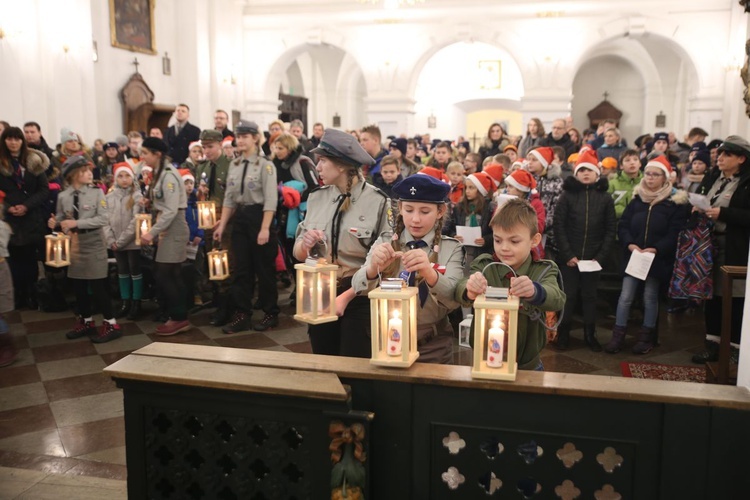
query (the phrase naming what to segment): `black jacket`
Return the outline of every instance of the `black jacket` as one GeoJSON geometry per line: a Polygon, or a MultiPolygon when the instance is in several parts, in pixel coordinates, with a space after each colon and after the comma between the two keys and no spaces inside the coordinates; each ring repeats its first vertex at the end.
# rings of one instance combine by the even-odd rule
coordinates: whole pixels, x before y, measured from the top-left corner
{"type": "Polygon", "coordinates": [[[46,223],[49,213],[43,213],[43,208],[48,199],[49,187],[45,172],[50,160],[42,153],[35,150],[29,149],[29,155],[26,163],[22,183],[17,183],[11,171],[0,170],[0,189],[7,194],[4,201],[5,215],[5,221],[10,225],[13,232],[10,241],[10,245],[21,246],[41,243],[46,233],[46,223]],[[14,216],[7,212],[8,208],[17,205],[25,205],[28,211],[22,216],[14,216]]]}
{"type": "Polygon", "coordinates": [[[563,183],[563,192],[558,199],[555,210],[554,231],[558,249],[558,265],[564,265],[575,256],[580,260],[596,260],[602,264],[613,249],[616,231],[616,220],[613,198],[607,193],[608,183],[607,178],[600,178],[595,184],[585,185],[574,177],[568,177],[563,183]]]}
{"type": "MultiPolygon", "coordinates": [[[[726,249],[724,265],[747,266],[750,243],[750,165],[746,161],[746,165],[742,166],[739,173],[740,177],[739,185],[730,200],[729,206],[720,209],[718,220],[726,223],[726,249]]],[[[720,170],[716,168],[705,175],[703,181],[698,188],[697,192],[706,195],[721,174],[720,170]]]]}
{"type": "Polygon", "coordinates": [[[168,147],[168,155],[175,164],[180,165],[186,160],[189,155],[189,144],[200,139],[200,129],[188,122],[187,122],[178,135],[175,134],[175,126],[170,126],[164,139],[168,147]]]}
{"type": "Polygon", "coordinates": [[[554,139],[551,132],[540,142],[540,146],[553,147],[557,146],[562,147],[565,151],[565,158],[562,158],[562,160],[566,160],[570,155],[576,152],[576,146],[570,138],[569,134],[567,132],[558,140],[554,139]]]}

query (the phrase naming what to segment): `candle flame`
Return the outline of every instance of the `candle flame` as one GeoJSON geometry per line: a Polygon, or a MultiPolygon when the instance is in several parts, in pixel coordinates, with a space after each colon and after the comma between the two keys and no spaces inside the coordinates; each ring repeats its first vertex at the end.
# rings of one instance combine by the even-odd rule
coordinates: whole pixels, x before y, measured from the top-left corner
{"type": "Polygon", "coordinates": [[[394,309],[393,312],[393,319],[398,319],[399,317],[399,313],[398,309],[394,309]]]}
{"type": "Polygon", "coordinates": [[[493,328],[500,328],[501,324],[501,317],[500,315],[496,315],[493,320],[492,327],[493,328]]]}

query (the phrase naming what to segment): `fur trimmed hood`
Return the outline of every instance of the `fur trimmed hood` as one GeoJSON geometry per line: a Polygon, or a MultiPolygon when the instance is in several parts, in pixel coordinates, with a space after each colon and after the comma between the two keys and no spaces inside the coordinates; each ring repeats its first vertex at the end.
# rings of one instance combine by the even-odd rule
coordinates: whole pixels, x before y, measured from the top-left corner
{"type": "Polygon", "coordinates": [[[28,158],[26,167],[32,174],[37,175],[46,172],[50,162],[49,158],[44,154],[33,149],[28,148],[28,158]]]}
{"type": "Polygon", "coordinates": [[[683,205],[688,203],[689,199],[689,194],[686,190],[678,189],[673,189],[673,193],[669,199],[678,205],[683,205]]]}

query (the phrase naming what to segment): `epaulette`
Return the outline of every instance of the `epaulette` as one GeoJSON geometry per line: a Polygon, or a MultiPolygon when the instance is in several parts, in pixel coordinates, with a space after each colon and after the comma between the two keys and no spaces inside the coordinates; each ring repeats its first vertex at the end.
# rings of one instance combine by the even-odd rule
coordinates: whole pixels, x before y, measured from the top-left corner
{"type": "Polygon", "coordinates": [[[322,186],[318,186],[310,190],[309,194],[311,194],[324,189],[329,188],[333,185],[320,185],[322,186]]]}
{"type": "Polygon", "coordinates": [[[391,198],[382,190],[376,186],[368,182],[366,185],[374,190],[374,191],[382,196],[387,199],[391,198]]]}

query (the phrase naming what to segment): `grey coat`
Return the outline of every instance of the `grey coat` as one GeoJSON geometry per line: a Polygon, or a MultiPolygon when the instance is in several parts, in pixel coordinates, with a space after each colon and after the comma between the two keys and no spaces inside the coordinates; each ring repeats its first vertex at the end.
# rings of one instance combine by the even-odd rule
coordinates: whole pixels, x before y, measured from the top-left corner
{"type": "Polygon", "coordinates": [[[135,244],[135,227],[134,225],[135,215],[141,212],[140,202],[142,195],[139,189],[135,189],[132,194],[133,200],[132,208],[128,209],[128,205],[131,195],[131,190],[115,187],[106,197],[108,207],[109,219],[107,226],[105,228],[105,234],[107,245],[110,249],[113,244],[116,244],[118,251],[133,250],[138,250],[141,248],[135,244]]]}

